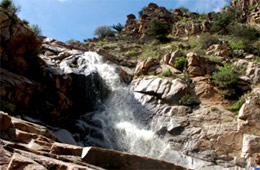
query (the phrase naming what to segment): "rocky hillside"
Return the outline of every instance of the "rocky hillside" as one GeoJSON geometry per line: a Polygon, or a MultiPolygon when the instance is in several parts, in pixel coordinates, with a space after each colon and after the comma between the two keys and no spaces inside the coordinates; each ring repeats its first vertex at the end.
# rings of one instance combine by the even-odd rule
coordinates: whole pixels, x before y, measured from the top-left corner
{"type": "MultiPolygon", "coordinates": [[[[153,3],[149,4],[141,10],[139,18],[131,14],[127,16],[126,24],[117,37],[105,37],[89,40],[84,43],[77,42],[65,43],[49,38],[36,35],[27,24],[23,22],[13,13],[4,7],[0,7],[0,34],[1,44],[0,49],[1,55],[0,82],[1,109],[0,116],[0,169],[145,169],[246,169],[259,166],[260,162],[260,48],[260,23],[259,16],[260,8],[258,0],[233,0],[230,6],[226,7],[219,13],[200,14],[191,12],[183,8],[168,10],[153,3]],[[105,126],[110,119],[100,120],[94,115],[107,109],[106,100],[113,100],[113,89],[98,69],[93,69],[93,65],[97,63],[96,53],[88,53],[93,50],[103,57],[104,64],[114,68],[115,74],[119,75],[122,86],[128,88],[131,102],[125,104],[138,108],[131,119],[135,119],[136,124],[154,133],[157,139],[164,141],[167,145],[166,151],[158,158],[164,161],[119,151],[131,152],[126,149],[110,148],[106,142],[107,136],[111,136],[116,145],[124,140],[135,141],[137,139],[120,139],[121,136],[114,136],[119,129],[105,126]],[[104,131],[103,128],[112,128],[112,131],[104,131]],[[112,134],[99,133],[108,132],[112,134]]],[[[119,134],[123,136],[130,132],[126,130],[119,134]]],[[[146,146],[151,145],[147,139],[146,146]]]]}

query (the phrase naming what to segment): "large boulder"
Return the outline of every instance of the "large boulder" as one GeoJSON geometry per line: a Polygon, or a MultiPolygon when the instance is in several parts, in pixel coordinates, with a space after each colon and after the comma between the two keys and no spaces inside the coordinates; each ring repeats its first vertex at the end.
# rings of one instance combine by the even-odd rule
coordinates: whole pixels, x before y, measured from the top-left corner
{"type": "Polygon", "coordinates": [[[82,156],[83,160],[91,164],[107,169],[127,169],[131,170],[142,169],[164,169],[181,170],[185,168],[178,166],[177,166],[171,163],[146,157],[143,157],[132,154],[128,154],[116,151],[105,149],[98,148],[94,147],[87,147],[83,149],[82,156]]]}
{"type": "Polygon", "coordinates": [[[225,44],[215,44],[211,45],[207,50],[207,54],[206,52],[207,55],[211,55],[223,57],[227,57],[231,55],[232,55],[232,49],[230,48],[225,44]]]}
{"type": "Polygon", "coordinates": [[[161,100],[166,103],[173,104],[178,104],[179,100],[185,95],[188,90],[188,87],[185,82],[180,79],[173,79],[175,80],[159,78],[151,76],[146,77],[138,79],[135,79],[132,83],[133,90],[134,92],[148,95],[156,97],[156,98],[161,100]]]}
{"type": "Polygon", "coordinates": [[[135,74],[137,76],[143,75],[147,75],[149,71],[155,70],[156,68],[159,64],[159,62],[155,59],[150,58],[139,62],[138,63],[136,67],[135,74]]]}
{"type": "Polygon", "coordinates": [[[200,57],[198,54],[194,53],[193,54],[192,52],[187,54],[187,58],[188,64],[187,62],[188,68],[189,69],[187,69],[190,74],[196,76],[201,76],[205,74],[206,72],[206,62],[205,58],[200,57]]]}

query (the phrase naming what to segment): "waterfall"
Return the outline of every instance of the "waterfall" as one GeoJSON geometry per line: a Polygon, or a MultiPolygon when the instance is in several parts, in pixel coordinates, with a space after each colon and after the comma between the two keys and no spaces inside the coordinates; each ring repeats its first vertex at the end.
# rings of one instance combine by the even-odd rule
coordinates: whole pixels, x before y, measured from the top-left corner
{"type": "MultiPolygon", "coordinates": [[[[168,147],[164,142],[160,139],[149,129],[149,125],[141,125],[138,115],[142,115],[145,111],[143,107],[134,97],[133,92],[130,91],[129,87],[121,83],[119,75],[116,66],[106,63],[103,59],[103,57],[94,52],[86,52],[78,57],[77,64],[81,74],[87,74],[92,71],[97,71],[109,88],[111,92],[107,99],[103,103],[99,103],[101,109],[98,110],[92,113],[88,113],[82,116],[78,123],[81,128],[87,128],[89,132],[84,141],[84,145],[91,145],[128,152],[150,157],[159,158],[168,147]]],[[[74,70],[70,66],[63,62],[60,67],[67,72],[71,72],[74,70]]]]}

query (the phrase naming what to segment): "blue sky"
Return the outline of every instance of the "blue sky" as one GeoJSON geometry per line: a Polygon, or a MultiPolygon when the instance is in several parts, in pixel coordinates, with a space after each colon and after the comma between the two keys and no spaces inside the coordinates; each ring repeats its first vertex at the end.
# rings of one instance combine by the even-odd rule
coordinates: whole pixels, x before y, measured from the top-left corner
{"type": "Polygon", "coordinates": [[[190,11],[201,12],[218,11],[227,4],[227,0],[152,0],[154,1],[148,0],[13,0],[15,4],[21,7],[21,12],[18,14],[20,18],[25,19],[31,24],[37,24],[41,27],[43,35],[62,41],[65,41],[71,39],[82,41],[84,39],[93,37],[95,28],[104,25],[111,25],[119,23],[125,24],[127,15],[132,13],[138,16],[138,11],[143,7],[152,2],[156,3],[160,6],[164,6],[168,9],[173,9],[179,7],[187,7],[190,11]]]}

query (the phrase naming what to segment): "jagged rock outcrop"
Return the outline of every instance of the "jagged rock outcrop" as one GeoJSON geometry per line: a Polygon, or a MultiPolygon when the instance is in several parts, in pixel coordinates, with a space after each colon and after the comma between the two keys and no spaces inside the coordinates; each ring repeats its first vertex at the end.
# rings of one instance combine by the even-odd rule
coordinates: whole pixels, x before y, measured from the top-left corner
{"type": "Polygon", "coordinates": [[[248,23],[250,24],[254,24],[260,26],[260,2],[257,0],[232,0],[232,6],[234,7],[242,10],[242,16],[247,19],[248,23]]]}
{"type": "Polygon", "coordinates": [[[66,73],[60,69],[60,62],[64,60],[75,62],[78,55],[84,55],[84,51],[75,50],[73,46],[48,38],[40,38],[26,25],[22,23],[19,18],[0,9],[1,21],[1,44],[0,48],[1,54],[1,108],[11,113],[21,114],[30,114],[33,118],[38,118],[49,123],[61,124],[78,116],[79,114],[94,110],[96,102],[106,96],[106,88],[103,83],[97,72],[91,72],[88,74],[77,72],[66,73]],[[81,94],[86,94],[79,99],[81,94]]]}
{"type": "Polygon", "coordinates": [[[0,169],[5,169],[9,170],[14,169],[37,169],[41,170],[54,169],[82,169],[80,170],[95,169],[100,170],[104,168],[113,168],[120,169],[124,168],[131,169],[149,169],[153,168],[164,169],[174,169],[179,170],[185,168],[167,162],[125,153],[121,152],[93,147],[84,148],[78,146],[60,143],[50,130],[42,126],[9,116],[9,115],[0,111],[0,151],[1,155],[0,162],[0,169]]]}
{"type": "MultiPolygon", "coordinates": [[[[136,17],[132,14],[131,14],[127,16],[127,20],[124,28],[121,33],[121,36],[129,36],[139,38],[148,38],[148,36],[146,34],[147,28],[148,30],[150,26],[150,22],[153,20],[159,20],[168,24],[172,24],[177,21],[177,20],[172,13],[167,10],[167,9],[163,7],[159,7],[158,5],[154,3],[150,3],[149,5],[142,10],[142,14],[140,17],[139,22],[136,21],[136,17]]],[[[169,28],[169,33],[171,30],[169,26],[169,28]]]]}

